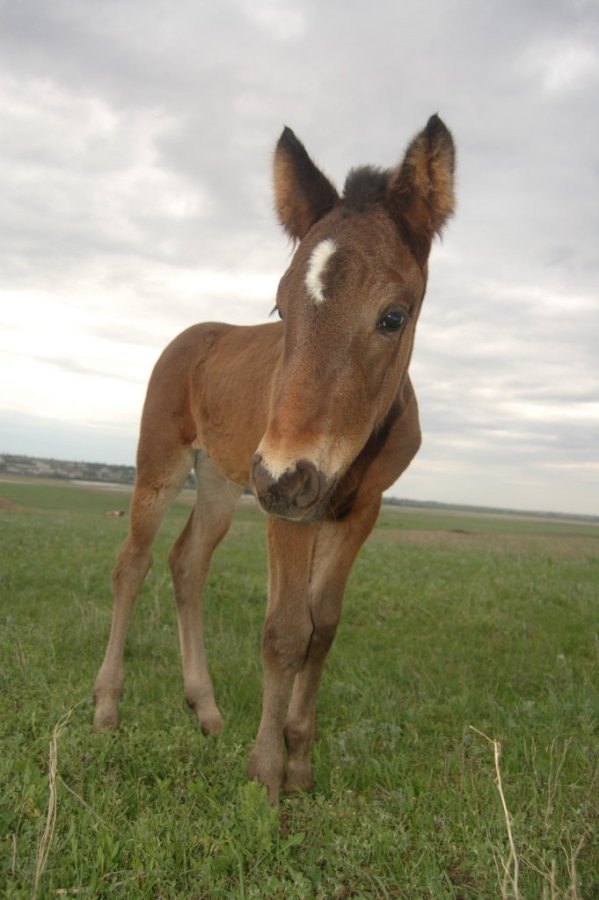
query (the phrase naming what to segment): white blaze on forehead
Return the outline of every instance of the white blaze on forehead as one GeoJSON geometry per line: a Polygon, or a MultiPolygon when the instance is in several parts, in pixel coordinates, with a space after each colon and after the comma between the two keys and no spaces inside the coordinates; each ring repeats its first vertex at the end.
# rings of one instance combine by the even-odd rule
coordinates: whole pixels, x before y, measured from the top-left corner
{"type": "Polygon", "coordinates": [[[329,261],[337,249],[337,244],[331,239],[323,239],[314,249],[310,257],[305,279],[305,284],[308,292],[315,304],[319,305],[327,299],[324,292],[323,276],[329,261]]]}

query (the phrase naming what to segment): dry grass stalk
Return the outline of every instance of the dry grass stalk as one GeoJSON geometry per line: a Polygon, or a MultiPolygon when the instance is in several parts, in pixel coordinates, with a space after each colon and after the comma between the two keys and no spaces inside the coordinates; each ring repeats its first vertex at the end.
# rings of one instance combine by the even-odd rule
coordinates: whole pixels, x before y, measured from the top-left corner
{"type": "Polygon", "coordinates": [[[568,900],[581,900],[578,890],[578,875],[576,867],[577,859],[590,833],[586,828],[581,837],[577,846],[573,851],[570,847],[570,854],[566,852],[567,866],[570,879],[570,885],[568,891],[565,896],[568,900]]]}
{"type": "Polygon", "coordinates": [[[17,845],[17,836],[16,831],[12,836],[12,846],[11,861],[9,869],[10,878],[14,878],[16,871],[17,845]]]}
{"type": "MultiPolygon", "coordinates": [[[[520,862],[533,871],[537,872],[544,880],[542,891],[542,900],[583,900],[579,894],[578,875],[576,865],[579,856],[590,834],[588,826],[584,830],[577,846],[568,848],[561,844],[566,860],[569,878],[569,884],[565,892],[561,893],[558,883],[556,859],[551,859],[549,868],[537,865],[522,853],[518,857],[511,828],[511,817],[508,810],[503,790],[500,767],[501,744],[470,725],[471,729],[493,745],[497,786],[502,805],[510,849],[510,853],[507,862],[495,860],[499,878],[500,874],[499,861],[504,873],[501,888],[501,900],[508,900],[508,896],[514,900],[520,900],[519,885],[519,874],[520,862]],[[508,882],[511,887],[511,894],[507,893],[508,882]]],[[[564,747],[556,767],[549,776],[547,805],[543,822],[547,828],[553,810],[558,784],[572,740],[568,738],[565,742],[564,747]]],[[[594,774],[589,791],[592,795],[599,773],[599,767],[594,774]]],[[[551,760],[555,759],[556,740],[551,744],[551,760]]]]}
{"type": "MultiPolygon", "coordinates": [[[[572,738],[567,738],[564,745],[561,757],[556,767],[554,772],[550,772],[548,786],[548,792],[547,805],[545,815],[545,825],[547,826],[552,815],[555,798],[558,787],[559,781],[565,762],[568,751],[572,742],[572,738]]],[[[550,755],[553,769],[553,762],[557,745],[557,740],[554,739],[551,744],[550,755]]]]}
{"type": "Polygon", "coordinates": [[[58,738],[70,720],[73,710],[72,708],[55,724],[49,746],[48,780],[49,790],[48,805],[44,830],[38,845],[33,892],[33,899],[38,895],[40,884],[46,865],[55,827],[57,806],[57,775],[58,755],[57,750],[58,738]]]}
{"type": "Polygon", "coordinates": [[[485,734],[474,727],[470,726],[473,731],[485,739],[493,746],[496,777],[496,783],[502,806],[510,850],[507,862],[502,862],[504,873],[501,889],[501,896],[507,900],[508,896],[507,889],[508,882],[511,886],[512,896],[516,900],[520,900],[519,883],[519,860],[514,841],[511,826],[511,819],[503,790],[500,765],[501,745],[499,741],[490,738],[485,734]]]}

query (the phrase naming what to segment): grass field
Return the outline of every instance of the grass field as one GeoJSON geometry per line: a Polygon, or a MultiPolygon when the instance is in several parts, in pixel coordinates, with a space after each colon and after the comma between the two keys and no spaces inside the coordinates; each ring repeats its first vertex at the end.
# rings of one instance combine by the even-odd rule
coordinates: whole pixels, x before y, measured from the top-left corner
{"type": "Polygon", "coordinates": [[[217,553],[207,591],[207,639],[212,672],[226,727],[221,737],[206,739],[197,731],[183,703],[174,611],[165,562],[166,551],[188,513],[188,498],[174,506],[158,541],[155,566],[140,597],[127,651],[127,677],[118,735],[91,734],[91,688],[108,632],[110,612],[109,574],[127,522],[103,513],[127,506],[128,493],[68,484],[0,482],[0,643],[2,702],[0,706],[0,889],[5,897],[246,898],[586,898],[599,897],[599,676],[599,526],[401,509],[386,509],[352,573],[339,633],[326,670],[319,699],[319,735],[314,749],[317,790],[271,809],[258,785],[245,781],[245,761],[260,715],[260,633],[265,601],[264,521],[253,508],[241,508],[230,534],[217,553]]]}

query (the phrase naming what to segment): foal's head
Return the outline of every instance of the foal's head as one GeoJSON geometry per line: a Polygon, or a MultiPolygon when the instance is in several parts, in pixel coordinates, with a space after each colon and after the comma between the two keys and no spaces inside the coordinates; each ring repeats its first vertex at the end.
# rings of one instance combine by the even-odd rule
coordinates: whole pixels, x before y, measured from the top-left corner
{"type": "Polygon", "coordinates": [[[332,490],[377,428],[383,425],[406,378],[418,316],[426,285],[428,256],[433,239],[453,211],[454,146],[450,133],[437,115],[432,117],[423,131],[411,143],[400,166],[386,171],[363,167],[349,173],[342,197],[314,164],[291,130],[285,129],[277,145],[274,161],[275,200],[279,218],[287,233],[299,244],[277,291],[277,309],[284,325],[284,353],[278,370],[274,372],[268,425],[252,462],[252,485],[264,510],[292,520],[309,521],[321,513],[332,490]]]}

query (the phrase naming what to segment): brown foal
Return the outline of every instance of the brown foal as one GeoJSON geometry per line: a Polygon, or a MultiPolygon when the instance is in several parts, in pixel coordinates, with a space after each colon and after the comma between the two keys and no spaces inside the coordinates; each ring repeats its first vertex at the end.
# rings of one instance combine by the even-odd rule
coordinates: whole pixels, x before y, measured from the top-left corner
{"type": "Polygon", "coordinates": [[[228,531],[241,490],[250,485],[267,517],[269,566],[268,599],[262,644],[264,678],[262,716],[248,766],[249,775],[261,781],[276,804],[280,790],[291,791],[312,787],[311,746],[314,735],[317,691],[325,658],[335,635],[347,578],[357,553],[376,522],[383,493],[407,467],[421,444],[417,404],[408,371],[416,324],[425,291],[430,244],[454,209],[454,144],[449,131],[436,115],[409,145],[402,162],[391,170],[360,168],[350,171],[341,197],[290,130],[285,128],[274,155],[275,199],[280,222],[298,246],[280,283],[276,303],[281,321],[247,328],[209,322],[188,328],[166,348],[152,372],[143,412],[129,530],[113,573],[114,606],[108,647],[95,683],[95,729],[116,728],[117,706],[122,687],[124,646],[135,598],[152,563],[151,548],[165,513],[193,467],[197,478],[197,498],[187,524],[169,554],[177,608],[185,697],[205,734],[218,734],[224,722],[215,700],[204,649],[201,599],[213,551],[228,531]]]}

